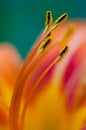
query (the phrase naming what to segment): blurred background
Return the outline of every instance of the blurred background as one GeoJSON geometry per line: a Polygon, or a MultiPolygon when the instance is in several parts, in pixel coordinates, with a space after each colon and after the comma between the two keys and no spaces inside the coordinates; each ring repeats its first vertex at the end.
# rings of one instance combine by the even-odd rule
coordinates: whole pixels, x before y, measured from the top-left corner
{"type": "Polygon", "coordinates": [[[45,18],[45,14],[47,10],[51,10],[53,14],[54,19],[55,19],[63,13],[66,12],[68,12],[69,16],[69,18],[81,18],[85,19],[86,17],[86,0],[0,0],[0,42],[9,42],[15,46],[18,50],[19,51],[23,58],[25,58],[25,57],[32,46],[40,33],[44,27],[45,18]]]}

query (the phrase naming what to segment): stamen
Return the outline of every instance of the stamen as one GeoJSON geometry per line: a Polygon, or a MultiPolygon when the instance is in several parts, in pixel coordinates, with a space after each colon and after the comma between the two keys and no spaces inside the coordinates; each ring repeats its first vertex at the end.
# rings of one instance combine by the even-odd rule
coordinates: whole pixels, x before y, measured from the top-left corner
{"type": "Polygon", "coordinates": [[[48,39],[45,44],[44,44],[42,48],[45,49],[48,45],[50,43],[51,39],[48,39]]]}
{"type": "MultiPolygon", "coordinates": [[[[51,13],[48,13],[46,17],[47,17],[46,25],[49,25],[49,30],[44,33],[46,34],[43,34],[37,43],[37,44],[30,54],[29,58],[28,58],[26,63],[24,65],[19,75],[18,79],[16,83],[15,88],[12,99],[10,107],[10,128],[13,130],[19,130],[20,126],[19,115],[20,117],[19,113],[21,101],[24,88],[24,86],[28,77],[29,77],[34,70],[37,64],[39,64],[40,60],[40,55],[36,55],[38,50],[38,54],[45,50],[46,48],[49,44],[51,40],[51,33],[54,28],[61,23],[62,23],[66,20],[67,16],[67,14],[63,15],[51,26],[52,22],[52,17],[51,13]]],[[[67,47],[59,54],[58,58],[55,59],[42,74],[37,80],[34,84],[34,87],[33,85],[32,90],[28,98],[30,99],[34,91],[37,87],[43,78],[51,68],[52,67],[58,62],[59,62],[61,58],[62,60],[63,55],[66,53],[67,49],[67,47]]],[[[28,101],[29,103],[29,100],[28,101]]]]}
{"type": "Polygon", "coordinates": [[[58,42],[58,45],[66,45],[73,35],[74,31],[74,26],[75,25],[71,24],[70,23],[69,28],[62,39],[58,42]]]}
{"type": "Polygon", "coordinates": [[[50,33],[46,36],[48,37],[52,34],[50,33]]]}
{"type": "Polygon", "coordinates": [[[68,16],[68,15],[69,14],[65,13],[63,14],[54,22],[53,26],[54,28],[59,25],[63,23],[67,20],[68,16]]]}
{"type": "Polygon", "coordinates": [[[66,46],[60,53],[57,58],[57,62],[63,59],[63,58],[68,51],[68,46],[66,46]]]}
{"type": "Polygon", "coordinates": [[[39,49],[38,53],[42,53],[47,47],[50,43],[51,41],[51,36],[50,36],[46,38],[41,45],[41,47],[39,47],[39,49]]]}
{"type": "Polygon", "coordinates": [[[36,82],[35,82],[30,94],[28,95],[30,96],[28,96],[23,109],[22,115],[21,118],[22,116],[21,123],[22,121],[21,125],[22,123],[23,125],[25,113],[28,106],[31,98],[37,87],[42,80],[49,71],[56,63],[60,62],[63,57],[63,55],[65,55],[68,49],[68,46],[66,46],[60,53],[58,57],[50,64],[40,76],[36,82]]]}
{"type": "MultiPolygon", "coordinates": [[[[38,43],[39,45],[43,40],[44,39],[49,35],[50,35],[53,30],[58,26],[62,24],[67,20],[68,16],[68,14],[66,13],[62,14],[54,23],[50,24],[50,26],[46,26],[44,30],[43,34],[39,40],[38,43]]],[[[51,16],[52,16],[52,15],[51,14],[51,16]]],[[[51,23],[51,22],[50,21],[50,23],[51,23]]]]}
{"type": "Polygon", "coordinates": [[[52,16],[52,12],[51,11],[47,11],[46,16],[46,18],[45,25],[48,26],[48,29],[52,23],[53,19],[52,16]]]}
{"type": "Polygon", "coordinates": [[[61,57],[67,52],[68,48],[68,46],[66,46],[61,52],[59,55],[61,57]]]}

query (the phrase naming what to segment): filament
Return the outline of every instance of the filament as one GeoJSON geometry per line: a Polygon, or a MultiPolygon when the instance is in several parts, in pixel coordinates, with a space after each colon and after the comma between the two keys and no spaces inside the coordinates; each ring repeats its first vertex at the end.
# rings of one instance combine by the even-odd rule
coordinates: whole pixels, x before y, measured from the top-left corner
{"type": "MultiPolygon", "coordinates": [[[[23,125],[25,113],[28,106],[31,98],[34,92],[39,84],[45,76],[53,66],[62,60],[63,56],[67,53],[68,49],[68,46],[64,47],[64,48],[59,54],[55,60],[49,65],[41,75],[36,82],[35,82],[30,94],[29,95],[25,103],[22,114],[21,119],[22,117],[21,121],[21,124],[23,125]]],[[[22,127],[23,127],[24,126],[22,126],[22,127]]]]}
{"type": "MultiPolygon", "coordinates": [[[[41,36],[37,42],[36,46],[33,48],[29,56],[26,60],[26,61],[23,66],[21,70],[16,83],[15,88],[12,99],[11,103],[10,112],[10,126],[11,130],[20,130],[20,127],[18,123],[19,113],[21,102],[21,100],[25,84],[27,79],[31,74],[34,70],[36,66],[40,63],[41,57],[46,53],[38,53],[38,51],[40,52],[44,51],[47,48],[51,41],[51,32],[59,25],[63,23],[64,23],[67,18],[67,13],[66,13],[62,15],[52,24],[52,17],[51,12],[48,12],[46,16],[46,20],[47,18],[46,24],[50,26],[48,30],[43,34],[41,36]],[[42,51],[40,51],[41,49],[42,51]]],[[[29,97],[30,99],[31,97],[31,96],[38,85],[39,83],[50,69],[59,61],[64,57],[62,56],[66,53],[67,49],[67,46],[64,51],[63,49],[63,53],[62,51],[57,59],[56,57],[56,60],[51,63],[48,67],[42,74],[39,79],[38,79],[34,85],[34,86],[29,97]]]]}

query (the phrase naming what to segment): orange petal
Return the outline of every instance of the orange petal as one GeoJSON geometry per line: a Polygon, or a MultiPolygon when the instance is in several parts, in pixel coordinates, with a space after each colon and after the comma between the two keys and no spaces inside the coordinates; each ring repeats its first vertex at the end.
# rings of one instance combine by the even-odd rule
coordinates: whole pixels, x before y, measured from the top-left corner
{"type": "Polygon", "coordinates": [[[4,126],[8,125],[8,110],[10,106],[11,97],[12,95],[14,86],[18,73],[21,66],[21,58],[18,54],[18,53],[15,48],[11,45],[7,43],[1,43],[0,46],[0,105],[1,103],[0,108],[0,126],[2,125],[6,125],[4,126]]]}
{"type": "Polygon", "coordinates": [[[17,75],[21,65],[21,58],[18,54],[18,53],[14,47],[7,43],[1,43],[0,46],[0,82],[3,80],[5,80],[8,84],[13,85],[14,85],[15,81],[17,77],[17,75]]]}

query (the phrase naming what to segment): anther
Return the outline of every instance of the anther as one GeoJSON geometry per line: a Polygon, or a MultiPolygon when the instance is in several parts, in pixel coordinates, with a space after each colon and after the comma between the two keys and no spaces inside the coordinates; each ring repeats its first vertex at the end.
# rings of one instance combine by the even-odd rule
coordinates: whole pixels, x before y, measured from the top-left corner
{"type": "Polygon", "coordinates": [[[50,27],[50,25],[51,25],[53,20],[52,16],[52,12],[51,11],[47,11],[46,15],[46,19],[45,24],[46,26],[50,27]]]}
{"type": "Polygon", "coordinates": [[[46,36],[48,37],[52,34],[50,33],[46,36]]]}
{"type": "Polygon", "coordinates": [[[59,56],[61,56],[61,57],[67,52],[68,48],[68,46],[67,46],[60,52],[59,56]]]}
{"type": "Polygon", "coordinates": [[[67,31],[64,35],[62,39],[58,42],[58,45],[66,45],[73,35],[74,33],[74,26],[71,22],[71,24],[69,24],[69,27],[67,31]]]}
{"type": "Polygon", "coordinates": [[[67,19],[68,18],[68,14],[66,13],[62,14],[54,23],[53,26],[58,26],[60,24],[64,23],[67,19]]]}
{"type": "Polygon", "coordinates": [[[51,40],[52,39],[47,39],[47,40],[43,46],[41,47],[44,49],[47,47],[51,40]]]}
{"type": "Polygon", "coordinates": [[[42,53],[47,47],[50,43],[51,41],[51,36],[48,36],[43,42],[39,50],[39,53],[42,53]]]}
{"type": "Polygon", "coordinates": [[[59,54],[57,58],[57,62],[63,59],[63,58],[68,51],[68,46],[66,46],[59,54]]]}

